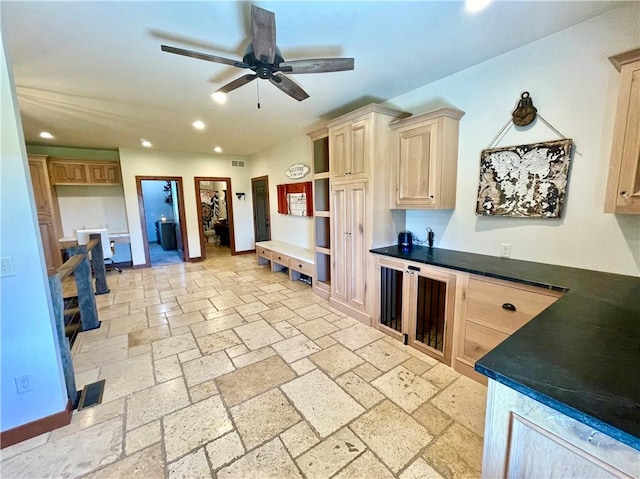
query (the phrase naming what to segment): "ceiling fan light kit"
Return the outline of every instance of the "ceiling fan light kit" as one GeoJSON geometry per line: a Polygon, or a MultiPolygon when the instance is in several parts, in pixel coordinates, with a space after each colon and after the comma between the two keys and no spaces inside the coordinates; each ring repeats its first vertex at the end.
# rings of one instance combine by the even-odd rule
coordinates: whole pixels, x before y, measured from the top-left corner
{"type": "Polygon", "coordinates": [[[222,93],[226,94],[259,78],[267,80],[283,92],[296,100],[301,101],[309,97],[307,93],[284,73],[296,74],[319,73],[354,70],[354,58],[326,58],[285,61],[276,43],[275,13],[251,5],[251,40],[241,61],[164,45],[160,46],[162,51],[250,70],[255,73],[244,75],[219,88],[214,94],[222,93]]]}

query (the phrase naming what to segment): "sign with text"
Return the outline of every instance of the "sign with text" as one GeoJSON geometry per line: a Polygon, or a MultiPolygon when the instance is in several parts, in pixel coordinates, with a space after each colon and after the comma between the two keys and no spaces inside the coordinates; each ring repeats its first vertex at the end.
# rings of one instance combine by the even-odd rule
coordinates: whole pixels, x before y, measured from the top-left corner
{"type": "Polygon", "coordinates": [[[291,179],[299,179],[305,177],[310,171],[310,166],[303,164],[295,164],[291,166],[285,171],[285,175],[291,179]]]}

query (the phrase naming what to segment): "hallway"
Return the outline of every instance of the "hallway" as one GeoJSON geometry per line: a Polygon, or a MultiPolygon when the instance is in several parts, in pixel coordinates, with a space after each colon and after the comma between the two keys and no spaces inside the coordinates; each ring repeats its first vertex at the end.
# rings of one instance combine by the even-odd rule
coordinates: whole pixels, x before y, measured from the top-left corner
{"type": "Polygon", "coordinates": [[[77,388],[105,378],[106,384],[102,404],[75,413],[70,425],[2,450],[2,477],[173,478],[397,478],[480,477],[486,388],[438,362],[331,308],[326,301],[312,293],[310,287],[257,265],[253,255],[232,256],[227,252],[208,249],[206,262],[181,263],[107,274],[111,293],[96,297],[102,328],[80,334],[73,349],[77,388]]]}

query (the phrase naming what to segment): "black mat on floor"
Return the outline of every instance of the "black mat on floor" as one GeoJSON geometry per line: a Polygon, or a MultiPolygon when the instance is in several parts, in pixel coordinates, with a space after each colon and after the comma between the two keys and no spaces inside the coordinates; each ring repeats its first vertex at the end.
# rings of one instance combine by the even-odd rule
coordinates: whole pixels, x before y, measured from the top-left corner
{"type": "Polygon", "coordinates": [[[85,408],[91,407],[101,403],[103,395],[105,383],[105,380],[102,380],[86,385],[82,391],[78,404],[77,410],[79,411],[85,408]]]}

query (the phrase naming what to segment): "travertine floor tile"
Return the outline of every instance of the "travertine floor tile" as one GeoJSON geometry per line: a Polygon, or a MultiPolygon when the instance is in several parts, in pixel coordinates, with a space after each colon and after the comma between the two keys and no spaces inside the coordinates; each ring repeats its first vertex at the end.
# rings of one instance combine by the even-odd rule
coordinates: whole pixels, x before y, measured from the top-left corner
{"type": "Polygon", "coordinates": [[[280,390],[273,389],[229,409],[237,429],[246,447],[251,449],[279,434],[298,422],[301,418],[295,409],[289,403],[280,390]]]}
{"type": "Polygon", "coordinates": [[[165,338],[170,337],[170,328],[166,325],[159,325],[145,330],[130,332],[128,335],[128,347],[130,348],[144,344],[149,344],[154,341],[165,338]]]}
{"type": "Polygon", "coordinates": [[[456,478],[480,477],[481,473],[482,453],[482,439],[457,423],[454,423],[424,451],[423,458],[439,473],[445,478],[449,479],[456,478]]]}
{"type": "Polygon", "coordinates": [[[84,477],[88,479],[105,479],[131,477],[162,477],[164,474],[164,467],[161,448],[158,444],[112,464],[84,477]]]}
{"type": "Polygon", "coordinates": [[[272,347],[286,362],[291,363],[308,356],[313,353],[322,350],[311,340],[301,334],[275,344],[272,347]]]}
{"type": "Polygon", "coordinates": [[[302,478],[296,466],[288,455],[286,450],[279,438],[275,439],[247,454],[228,466],[221,469],[217,474],[217,479],[234,479],[238,478],[249,479],[284,478],[291,479],[302,478]]]}
{"type": "Polygon", "coordinates": [[[427,380],[431,383],[441,389],[445,387],[455,380],[460,377],[460,374],[453,369],[441,363],[440,363],[420,376],[427,380]]]}
{"type": "Polygon", "coordinates": [[[389,401],[385,401],[363,415],[349,426],[385,464],[394,474],[404,467],[410,460],[432,440],[432,436],[421,426],[399,408],[389,401]]]}
{"type": "Polygon", "coordinates": [[[243,325],[234,328],[234,330],[250,350],[258,349],[280,341],[284,339],[270,324],[263,320],[259,320],[243,325]]]}
{"type": "Polygon", "coordinates": [[[373,364],[377,368],[383,371],[388,371],[410,358],[410,355],[393,347],[384,341],[376,341],[360,349],[356,350],[356,354],[373,364]]]}
{"type": "Polygon", "coordinates": [[[402,366],[398,366],[389,372],[374,380],[371,384],[384,394],[395,403],[404,409],[408,414],[412,412],[438,392],[438,388],[432,384],[413,373],[402,366]]]}
{"type": "Polygon", "coordinates": [[[265,359],[276,355],[276,352],[270,347],[269,346],[245,353],[233,358],[232,360],[236,368],[242,368],[265,359]]]}
{"type": "Polygon", "coordinates": [[[157,383],[163,382],[172,379],[176,378],[182,375],[182,370],[180,366],[180,362],[177,356],[171,356],[154,361],[155,375],[157,383]]]}
{"type": "Polygon", "coordinates": [[[484,430],[486,404],[487,388],[473,380],[464,376],[460,377],[430,401],[431,403],[477,435],[483,438],[484,430]]]}
{"type": "Polygon", "coordinates": [[[298,315],[287,307],[282,306],[277,308],[261,312],[260,315],[268,322],[272,324],[278,322],[287,320],[298,317],[298,315]]]}
{"type": "Polygon", "coordinates": [[[435,436],[440,434],[446,427],[452,423],[452,419],[450,418],[444,413],[429,402],[423,404],[410,415],[430,432],[429,433],[435,436]]]}
{"type": "Polygon", "coordinates": [[[183,335],[174,336],[152,342],[153,355],[154,359],[159,359],[186,351],[197,347],[195,340],[192,334],[188,333],[183,335]]]}
{"type": "Polygon", "coordinates": [[[235,369],[233,365],[224,351],[221,351],[208,355],[183,363],[182,367],[184,372],[184,376],[187,384],[190,387],[208,380],[214,379],[235,369]]]}
{"type": "Polygon", "coordinates": [[[190,402],[184,382],[182,378],[177,378],[135,393],[134,393],[127,398],[127,430],[131,430],[159,418],[180,408],[187,406],[190,402]]]}
{"type": "Polygon", "coordinates": [[[113,319],[105,323],[102,327],[108,324],[109,331],[108,336],[109,338],[129,333],[129,332],[143,330],[148,327],[148,322],[146,314],[141,314],[131,315],[113,319]]]}
{"type": "Polygon", "coordinates": [[[233,429],[233,425],[228,417],[227,412],[219,396],[214,396],[173,413],[163,418],[163,430],[167,461],[173,461],[186,453],[219,437],[233,429]]]}
{"type": "Polygon", "coordinates": [[[234,406],[246,400],[280,385],[296,377],[296,375],[286,363],[278,356],[274,356],[220,377],[216,381],[218,387],[226,403],[229,407],[234,406]]]}
{"type": "Polygon", "coordinates": [[[364,409],[354,400],[323,373],[317,369],[281,386],[281,388],[315,430],[319,433],[321,437],[325,437],[334,432],[362,413],[364,409]]]}
{"type": "Polygon", "coordinates": [[[282,441],[288,450],[291,456],[295,458],[312,447],[320,441],[313,431],[305,421],[301,421],[280,435],[282,441]]]}
{"type": "Polygon", "coordinates": [[[349,372],[335,379],[337,383],[363,406],[368,409],[385,398],[385,396],[353,372],[349,372]]]}
{"type": "Polygon", "coordinates": [[[296,462],[306,477],[317,479],[328,479],[338,471],[365,451],[366,447],[350,429],[344,428],[329,437],[299,457],[296,462]]]}
{"type": "Polygon", "coordinates": [[[309,356],[310,360],[331,377],[336,377],[363,363],[362,359],[340,344],[335,345],[309,356]]]}
{"type": "Polygon", "coordinates": [[[233,330],[227,330],[199,337],[196,340],[203,355],[207,355],[216,352],[239,345],[243,342],[240,339],[233,330]]]}
{"type": "Polygon", "coordinates": [[[204,448],[201,448],[168,465],[168,471],[169,479],[207,479],[212,477],[204,448]]]}
{"type": "Polygon", "coordinates": [[[443,479],[441,475],[436,471],[422,458],[418,458],[408,467],[400,474],[399,479],[443,479]]]}
{"type": "Polygon", "coordinates": [[[381,371],[366,361],[364,364],[355,368],[353,372],[366,381],[370,382],[381,375],[382,375],[382,371],[381,371]]]}
{"type": "Polygon", "coordinates": [[[207,454],[212,467],[214,470],[228,464],[234,460],[242,456],[245,452],[244,447],[237,432],[233,431],[209,443],[206,447],[207,454]]]}
{"type": "Polygon", "coordinates": [[[131,454],[146,448],[161,441],[161,428],[160,421],[157,420],[140,427],[127,433],[125,439],[125,451],[126,455],[131,455],[131,454]]]}
{"type": "Polygon", "coordinates": [[[334,476],[334,479],[363,479],[367,478],[384,479],[393,479],[394,477],[392,473],[374,456],[374,454],[367,450],[365,453],[352,462],[338,474],[334,476]]]}
{"type": "MultiPolygon", "coordinates": [[[[371,327],[359,323],[332,334],[330,336],[349,349],[354,350],[358,349],[376,340],[381,338],[384,334],[371,327]]],[[[340,327],[335,321],[334,326],[340,327]]]]}
{"type": "Polygon", "coordinates": [[[105,386],[103,396],[103,400],[105,403],[151,386],[155,384],[154,379],[153,368],[150,353],[132,358],[105,365],[100,368],[99,380],[105,379],[105,386]],[[126,374],[122,373],[126,370],[126,374]]]}

